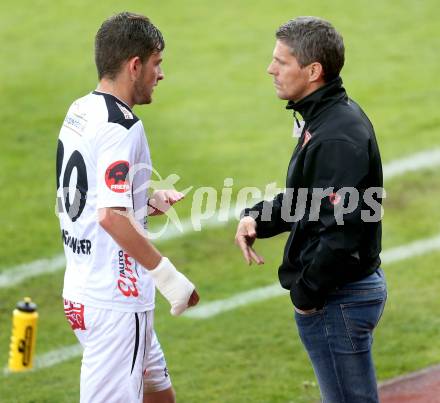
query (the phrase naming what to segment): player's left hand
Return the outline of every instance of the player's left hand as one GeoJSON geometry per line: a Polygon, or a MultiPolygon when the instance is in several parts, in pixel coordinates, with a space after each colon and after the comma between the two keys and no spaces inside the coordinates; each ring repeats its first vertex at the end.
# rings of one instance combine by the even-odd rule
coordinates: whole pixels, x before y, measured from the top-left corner
{"type": "Polygon", "coordinates": [[[170,303],[171,307],[170,313],[174,316],[179,316],[188,308],[197,304],[199,300],[199,297],[194,285],[183,273],[179,272],[173,264],[166,257],[162,257],[158,265],[154,269],[150,269],[149,272],[153,280],[156,287],[159,291],[167,300],[170,303]]]}
{"type": "Polygon", "coordinates": [[[153,194],[148,201],[148,215],[151,216],[161,215],[167,212],[171,206],[184,198],[184,194],[175,190],[170,189],[168,190],[156,190],[153,194]]]}

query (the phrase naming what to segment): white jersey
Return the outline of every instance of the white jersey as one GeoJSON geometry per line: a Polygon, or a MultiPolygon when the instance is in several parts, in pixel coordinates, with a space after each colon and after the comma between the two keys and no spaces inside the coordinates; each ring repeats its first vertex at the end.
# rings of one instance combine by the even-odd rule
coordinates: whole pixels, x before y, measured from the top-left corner
{"type": "Polygon", "coordinates": [[[124,207],[134,212],[136,218],[143,229],[147,210],[147,183],[151,175],[151,164],[149,151],[142,123],[122,101],[109,94],[95,91],[73,103],[69,109],[59,135],[57,155],[57,204],[67,265],[64,280],[63,298],[97,308],[129,312],[140,312],[154,309],[155,288],[148,271],[126,253],[98,223],[98,209],[106,207],[124,207]]]}

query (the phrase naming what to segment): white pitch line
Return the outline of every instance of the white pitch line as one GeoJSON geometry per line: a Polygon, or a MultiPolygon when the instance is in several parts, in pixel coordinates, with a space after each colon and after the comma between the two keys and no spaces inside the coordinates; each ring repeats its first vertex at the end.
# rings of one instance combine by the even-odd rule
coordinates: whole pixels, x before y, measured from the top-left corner
{"type": "Polygon", "coordinates": [[[236,309],[236,308],[250,304],[254,302],[259,302],[286,294],[288,290],[282,288],[278,282],[276,283],[236,294],[231,297],[222,300],[218,300],[202,304],[199,306],[190,309],[183,314],[184,316],[189,318],[206,319],[217,315],[224,312],[236,309]]]}
{"type": "Polygon", "coordinates": [[[424,151],[410,155],[410,156],[392,161],[383,167],[384,175],[384,179],[387,180],[406,173],[429,168],[440,165],[440,149],[434,149],[432,150],[424,151]]]}
{"type": "Polygon", "coordinates": [[[64,254],[59,254],[52,258],[36,260],[32,262],[19,265],[7,270],[0,274],[0,288],[4,288],[16,285],[31,277],[58,271],[65,265],[65,258],[64,254]]]}
{"type": "MultiPolygon", "coordinates": [[[[183,315],[189,318],[206,319],[251,303],[258,302],[282,295],[288,292],[288,290],[283,289],[278,282],[277,283],[236,294],[234,296],[221,300],[214,301],[197,306],[186,311],[183,315]]],[[[381,255],[382,264],[389,264],[414,257],[423,255],[436,250],[440,250],[440,234],[434,237],[423,239],[384,251],[381,255]]]]}
{"type": "MultiPolygon", "coordinates": [[[[34,371],[50,367],[79,356],[82,354],[83,350],[82,346],[79,344],[75,344],[65,347],[64,347],[41,354],[35,357],[34,365],[31,371],[34,371]]],[[[12,374],[7,367],[3,369],[3,374],[7,376],[12,374]]]]}
{"type": "Polygon", "coordinates": [[[46,368],[79,356],[82,354],[83,350],[82,346],[79,344],[75,344],[70,346],[47,352],[36,357],[34,365],[35,370],[46,368]]]}
{"type": "MultiPolygon", "coordinates": [[[[262,301],[286,294],[287,290],[281,288],[278,283],[236,294],[230,298],[214,301],[192,308],[184,313],[184,317],[195,319],[208,319],[224,312],[233,310],[239,307],[262,301]]],[[[411,243],[390,249],[382,253],[382,260],[383,264],[390,264],[410,258],[423,255],[436,250],[440,250],[440,234],[434,237],[418,240],[411,243]]],[[[79,343],[47,352],[36,357],[34,366],[34,370],[42,369],[50,367],[79,356],[82,354],[82,348],[79,343]]],[[[10,374],[6,367],[3,372],[6,376],[10,374]]]]}
{"type": "Polygon", "coordinates": [[[408,244],[397,247],[384,251],[381,255],[381,259],[383,264],[390,264],[394,263],[398,261],[404,260],[415,257],[424,255],[433,251],[440,249],[440,233],[439,235],[429,238],[427,238],[415,241],[408,244]]]}
{"type": "MultiPolygon", "coordinates": [[[[59,254],[51,258],[36,260],[32,262],[19,265],[6,270],[0,273],[0,289],[17,285],[26,279],[53,272],[63,270],[65,266],[65,261],[64,254],[59,254]]],[[[413,154],[407,157],[398,159],[391,162],[383,166],[384,176],[385,180],[389,180],[405,173],[434,167],[440,165],[440,149],[434,149],[413,154]]],[[[193,228],[191,219],[182,220],[182,232],[178,230],[175,226],[168,227],[167,231],[155,242],[158,242],[173,239],[183,236],[193,231],[193,228]]],[[[203,222],[203,228],[206,229],[225,225],[227,221],[222,221],[218,220],[218,214],[203,222]]],[[[233,219],[238,206],[233,206],[230,210],[228,216],[228,220],[233,219]]]]}

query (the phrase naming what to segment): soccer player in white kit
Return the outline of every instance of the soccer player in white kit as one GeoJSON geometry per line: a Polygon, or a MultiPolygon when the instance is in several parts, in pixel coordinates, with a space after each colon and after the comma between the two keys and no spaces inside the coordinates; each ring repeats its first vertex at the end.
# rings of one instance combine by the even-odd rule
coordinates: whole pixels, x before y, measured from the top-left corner
{"type": "Polygon", "coordinates": [[[172,315],[179,315],[188,307],[198,303],[199,298],[193,284],[182,274],[149,241],[143,231],[148,205],[169,206],[184,196],[177,191],[157,191],[148,199],[146,186],[151,174],[151,161],[143,124],[131,110],[134,105],[151,103],[153,89],[164,76],[160,66],[164,44],[161,33],[146,17],[131,13],[121,13],[106,20],[99,29],[95,41],[95,58],[99,79],[98,89],[75,101],[69,108],[59,135],[57,154],[57,202],[63,243],[67,262],[64,283],[63,295],[66,317],[84,349],[81,368],[80,399],[82,403],[140,403],[174,403],[175,399],[162,350],[153,329],[155,286],[170,303],[172,315]]]}

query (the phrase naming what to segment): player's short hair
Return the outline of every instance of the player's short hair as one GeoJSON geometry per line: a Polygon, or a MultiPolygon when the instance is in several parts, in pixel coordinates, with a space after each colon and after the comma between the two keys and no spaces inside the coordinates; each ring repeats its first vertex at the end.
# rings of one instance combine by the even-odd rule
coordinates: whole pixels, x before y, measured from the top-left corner
{"type": "Polygon", "coordinates": [[[162,51],[165,46],[164,40],[161,33],[151,22],[148,18],[142,15],[126,12],[122,12],[111,17],[104,21],[97,33],[95,39],[95,61],[97,68],[99,80],[105,77],[112,79],[116,77],[120,70],[123,63],[132,58],[138,56],[142,62],[148,59],[151,54],[162,51]]]}
{"type": "Polygon", "coordinates": [[[318,17],[306,16],[302,16],[291,20],[279,27],[276,33],[276,38],[288,46],[293,56],[295,56],[300,66],[304,67],[314,62],[318,62],[322,65],[324,74],[324,80],[328,81],[338,76],[344,64],[345,57],[344,56],[345,50],[342,36],[336,30],[329,22],[318,17]]]}

